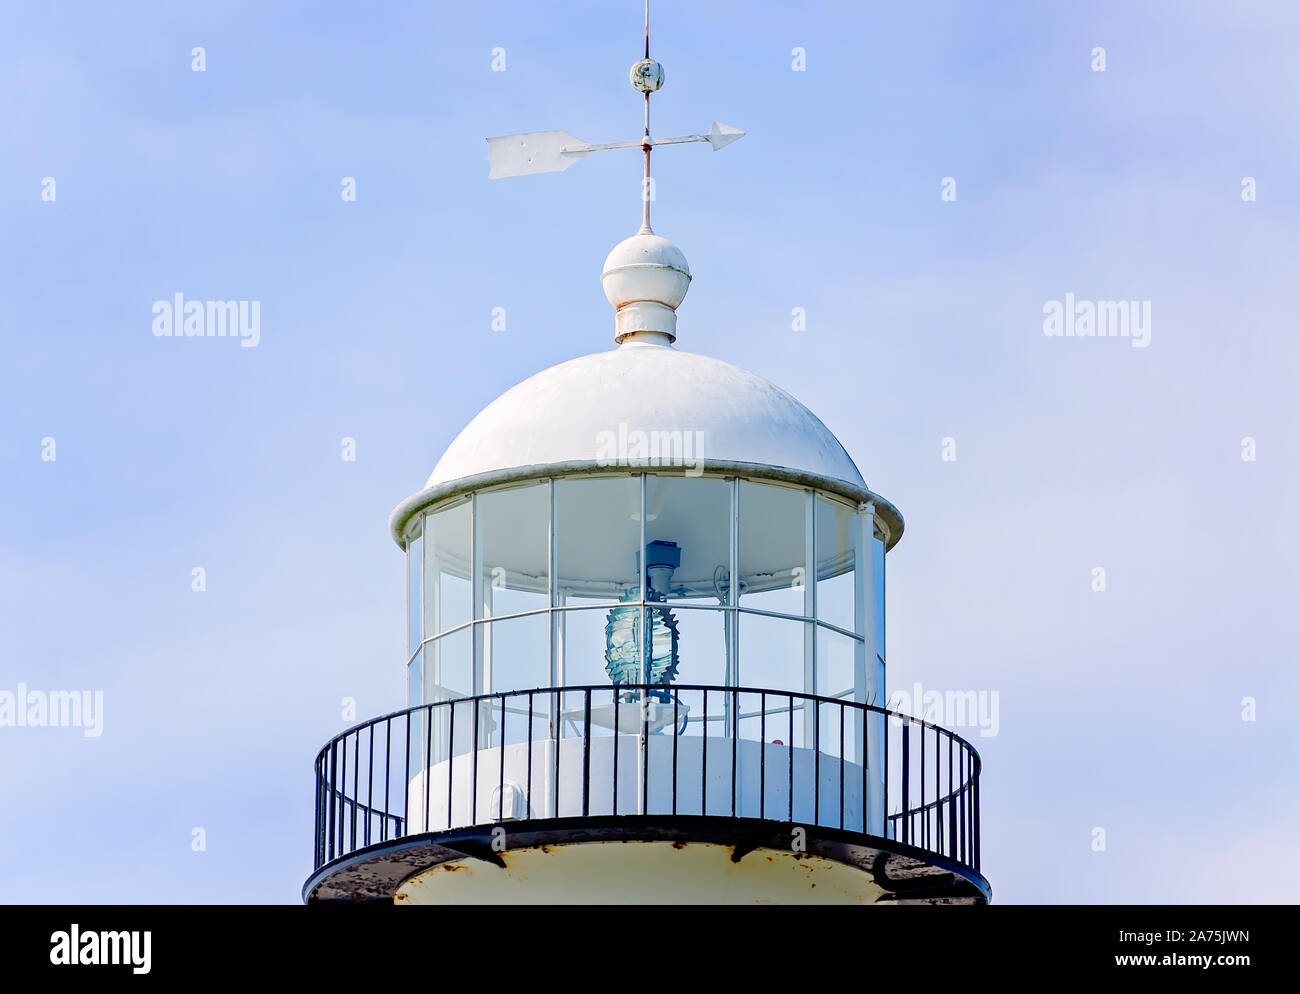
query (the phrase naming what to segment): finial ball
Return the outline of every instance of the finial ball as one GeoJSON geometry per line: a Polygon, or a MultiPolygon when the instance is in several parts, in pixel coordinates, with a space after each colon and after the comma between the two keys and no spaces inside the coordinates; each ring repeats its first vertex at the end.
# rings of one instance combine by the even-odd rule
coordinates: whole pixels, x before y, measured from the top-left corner
{"type": "Polygon", "coordinates": [[[664,80],[664,71],[662,65],[653,59],[646,58],[637,62],[631,67],[629,75],[633,87],[644,94],[657,91],[662,87],[664,80]]]}
{"type": "Polygon", "coordinates": [[[620,343],[637,332],[655,332],[667,336],[669,341],[676,337],[675,309],[685,297],[691,278],[686,258],[679,248],[667,239],[648,231],[642,231],[616,245],[606,258],[601,277],[605,295],[616,310],[616,341],[620,343]]]}

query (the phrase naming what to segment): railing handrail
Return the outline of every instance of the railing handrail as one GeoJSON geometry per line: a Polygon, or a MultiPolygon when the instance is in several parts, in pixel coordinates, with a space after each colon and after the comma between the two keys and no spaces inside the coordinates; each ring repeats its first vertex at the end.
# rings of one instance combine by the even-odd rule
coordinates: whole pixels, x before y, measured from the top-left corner
{"type": "MultiPolygon", "coordinates": [[[[759,817],[768,820],[795,820],[795,749],[812,753],[812,777],[802,787],[812,798],[812,824],[822,824],[819,769],[828,762],[838,763],[839,828],[845,828],[845,765],[861,766],[861,835],[900,841],[979,869],[979,780],[982,764],[977,750],[965,737],[916,715],[845,698],[759,687],[694,684],[602,684],[504,690],[426,702],[359,722],[331,738],[316,756],[316,867],[371,843],[373,819],[379,819],[379,842],[405,837],[414,826],[429,832],[433,729],[438,710],[449,711],[448,747],[466,707],[474,709],[469,745],[462,754],[471,756],[469,824],[479,824],[478,770],[482,754],[498,748],[501,754],[487,761],[500,768],[500,789],[504,792],[506,747],[561,739],[583,741],[583,815],[591,792],[592,695],[609,695],[611,706],[636,709],[653,694],[671,694],[662,704],[672,706],[673,761],[672,812],[678,813],[678,742],[686,728],[677,715],[684,694],[703,694],[700,734],[688,740],[731,740],[731,817],[738,817],[736,786],[736,744],[742,741],[760,744],[759,817]],[[772,818],[762,812],[763,778],[770,748],[787,749],[789,818],[772,818]],[[823,706],[839,707],[839,753],[823,740],[823,706]],[[709,735],[709,695],[723,701],[725,734],[709,735]],[[582,722],[575,736],[561,732],[565,697],[581,696],[583,702],[567,720],[582,722]],[[880,794],[873,802],[880,837],[868,828],[868,769],[874,770],[880,794]],[[423,819],[411,806],[410,777],[424,772],[423,819]],[[510,743],[505,715],[527,716],[527,738],[510,743]],[[484,703],[489,716],[499,708],[503,719],[487,733],[501,739],[481,746],[484,703]],[[405,772],[392,797],[392,752],[404,752],[405,772]],[[896,776],[890,766],[890,739],[897,731],[891,720],[902,726],[896,776]],[[759,710],[741,716],[739,697],[760,697],[759,710]],[[376,764],[382,763],[383,807],[375,805],[376,764]],[[792,742],[767,742],[768,730],[782,731],[788,726],[792,742]],[[801,710],[803,747],[795,746],[795,710],[801,710]],[[741,734],[741,721],[759,724],[758,738],[741,734]],[[845,737],[846,714],[857,714],[851,739],[845,737]],[[528,708],[510,708],[507,701],[529,698],[528,708]],[[394,742],[394,722],[405,735],[405,746],[394,742]],[[374,756],[382,724],[384,756],[374,756]],[[865,722],[871,714],[882,720],[874,729],[865,722]],[[544,736],[534,736],[535,722],[541,719],[544,736]],[[534,698],[541,696],[548,706],[538,712],[534,698]],[[897,799],[901,810],[891,813],[887,808],[897,799]],[[400,798],[401,813],[387,810],[400,798]],[[630,692],[643,694],[637,700],[623,700],[630,692]],[[782,706],[769,713],[769,699],[782,706]],[[771,717],[789,715],[786,725],[771,717]]],[[[647,734],[650,719],[644,715],[630,727],[616,719],[612,727],[614,760],[613,811],[618,814],[618,741],[625,734],[647,734]]],[[[708,779],[711,749],[706,745],[700,759],[701,790],[708,779]]],[[[532,748],[526,750],[529,787],[526,804],[532,805],[532,748]]],[[[640,788],[644,803],[649,784],[647,767],[640,788]]],[[[446,817],[451,820],[451,793],[446,793],[446,817]]],[[[452,773],[448,770],[445,789],[452,791],[452,773]]],[[[559,777],[559,749],[552,760],[559,777]]],[[[701,794],[701,814],[710,814],[701,794]]]]}
{"type": "Polygon", "coordinates": [[[405,815],[395,814],[381,808],[362,802],[358,799],[349,797],[341,787],[327,787],[325,777],[318,775],[318,785],[331,795],[338,798],[339,802],[360,811],[399,823],[405,823],[405,815]]]}
{"type": "Polygon", "coordinates": [[[840,697],[829,697],[802,692],[743,686],[686,684],[637,684],[615,685],[606,683],[505,690],[476,695],[442,699],[400,709],[355,724],[333,737],[318,751],[317,760],[322,757],[337,743],[368,727],[428,709],[495,699],[542,694],[579,693],[587,691],[702,691],[745,694],[763,694],[775,697],[794,697],[802,700],[846,706],[881,715],[940,732],[968,748],[975,759],[978,773],[980,760],[974,745],[957,732],[920,717],[892,709],[840,697]]]}

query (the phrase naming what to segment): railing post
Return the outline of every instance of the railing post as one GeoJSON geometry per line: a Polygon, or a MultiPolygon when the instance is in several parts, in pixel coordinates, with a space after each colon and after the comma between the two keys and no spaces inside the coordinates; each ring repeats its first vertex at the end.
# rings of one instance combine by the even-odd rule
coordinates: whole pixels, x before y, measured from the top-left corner
{"type": "Polygon", "coordinates": [[[884,747],[882,763],[883,775],[882,779],[883,783],[882,814],[883,818],[882,829],[886,838],[890,835],[890,824],[891,816],[889,808],[889,790],[888,786],[890,777],[889,756],[889,726],[890,714],[886,711],[881,715],[884,727],[884,747]]]}
{"type": "Polygon", "coordinates": [[[671,794],[671,809],[673,816],[677,815],[677,782],[678,778],[679,726],[680,691],[674,688],[673,695],[672,757],[671,794]]]}
{"type": "Polygon", "coordinates": [[[500,698],[500,716],[501,726],[499,740],[499,773],[498,796],[498,821],[503,820],[504,814],[504,772],[507,728],[506,695],[502,694],[500,698]]]}
{"type": "Polygon", "coordinates": [[[948,855],[955,859],[957,858],[957,787],[953,785],[953,737],[949,734],[948,741],[948,855]]]}
{"type": "MultiPolygon", "coordinates": [[[[456,761],[454,732],[455,726],[456,703],[454,699],[445,705],[449,711],[448,757],[447,765],[448,775],[447,802],[447,827],[449,831],[454,822],[453,813],[453,792],[454,770],[456,761]]],[[[424,830],[427,832],[431,830],[426,815],[424,830]]]]}
{"type": "Polygon", "coordinates": [[[929,833],[928,818],[925,806],[926,784],[926,767],[925,760],[926,752],[925,727],[922,723],[918,728],[918,736],[920,752],[919,782],[920,790],[920,801],[918,810],[920,819],[919,845],[923,848],[927,847],[929,833]]]}
{"type": "MultiPolygon", "coordinates": [[[[811,703],[805,695],[805,707],[810,703],[813,709],[814,724],[813,735],[813,778],[814,782],[813,797],[813,813],[812,824],[817,825],[821,824],[820,813],[820,701],[812,700],[811,703]]],[[[805,726],[805,736],[808,730],[805,726]]]]}
{"type": "Polygon", "coordinates": [[[403,810],[406,815],[408,826],[411,814],[410,807],[411,756],[411,734],[412,714],[409,708],[405,714],[405,775],[403,781],[403,810]]]}
{"type": "Polygon", "coordinates": [[[367,847],[370,843],[371,823],[373,811],[374,775],[373,767],[374,763],[374,724],[367,725],[369,762],[368,777],[368,792],[367,809],[364,833],[364,843],[367,847]]]}
{"type": "MultiPolygon", "coordinates": [[[[422,717],[421,733],[425,740],[425,758],[423,766],[423,773],[425,804],[423,826],[425,832],[431,831],[430,821],[431,807],[431,789],[432,753],[431,749],[433,737],[432,730],[432,713],[433,703],[424,706],[422,717]]],[[[450,828],[450,806],[448,812],[448,820],[450,828]]],[[[450,762],[449,764],[449,779],[450,777],[450,762]]]]}
{"type": "Polygon", "coordinates": [[[936,726],[935,744],[936,784],[936,824],[935,851],[942,855],[945,854],[949,830],[946,826],[944,814],[946,804],[951,801],[951,790],[947,796],[943,792],[941,736],[941,730],[936,726]]]}
{"type": "Polygon", "coordinates": [[[589,815],[590,805],[590,749],[591,727],[591,687],[584,689],[584,726],[583,749],[583,801],[582,810],[584,818],[589,815]]]}
{"type": "Polygon", "coordinates": [[[557,689],[554,693],[554,720],[552,730],[553,752],[551,795],[551,801],[552,817],[559,817],[560,800],[559,787],[560,759],[560,749],[562,741],[563,707],[563,692],[557,689]]]}
{"type": "Polygon", "coordinates": [[[862,768],[862,781],[860,799],[862,834],[868,834],[868,811],[869,807],[868,780],[868,774],[870,754],[868,745],[870,730],[869,714],[859,702],[855,706],[857,710],[857,724],[861,731],[861,738],[859,756],[862,768]]]}
{"type": "Polygon", "coordinates": [[[732,749],[731,772],[731,817],[737,817],[737,780],[738,748],[738,733],[739,711],[738,692],[733,689],[731,696],[731,723],[732,749]]]}
{"type": "Polygon", "coordinates": [[[960,764],[961,790],[959,810],[961,821],[960,846],[959,860],[964,863],[969,862],[970,854],[968,805],[969,804],[967,778],[968,757],[964,746],[960,754],[960,764]]]}
{"type": "Polygon", "coordinates": [[[338,842],[340,855],[344,854],[345,837],[347,830],[347,807],[348,799],[346,794],[347,752],[347,738],[346,733],[340,741],[341,765],[341,772],[339,780],[339,818],[340,816],[338,842]]]}
{"type": "Polygon", "coordinates": [[[766,692],[760,692],[760,788],[759,792],[760,808],[759,815],[760,819],[765,818],[765,780],[766,734],[766,692]]]}
{"type": "Polygon", "coordinates": [[[790,694],[788,700],[788,741],[787,745],[788,757],[788,815],[790,822],[794,821],[793,812],[794,790],[794,745],[795,741],[794,728],[794,695],[790,694]]]}
{"type": "Polygon", "coordinates": [[[390,792],[391,758],[391,716],[385,720],[386,739],[385,748],[384,795],[383,816],[381,823],[381,841],[387,841],[389,814],[390,792]]]}
{"type": "Polygon", "coordinates": [[[902,783],[903,797],[901,811],[901,817],[903,832],[903,841],[906,845],[911,839],[910,782],[910,723],[903,720],[902,725],[903,737],[902,742],[902,783]]]}
{"type": "Polygon", "coordinates": [[[323,792],[323,753],[318,755],[315,765],[315,796],[314,800],[315,814],[313,849],[313,855],[314,869],[318,869],[324,863],[324,847],[323,822],[325,798],[323,792]]]}
{"type": "Polygon", "coordinates": [[[614,703],[614,734],[613,757],[612,814],[618,816],[618,798],[620,745],[621,731],[620,704],[620,695],[616,687],[613,691],[614,703]]]}
{"type": "Polygon", "coordinates": [[[528,709],[526,743],[526,791],[525,796],[526,816],[531,815],[532,807],[532,795],[531,791],[532,781],[533,737],[534,705],[534,691],[529,690],[527,708],[528,709]]]}
{"type": "Polygon", "coordinates": [[[708,691],[707,686],[702,693],[703,700],[702,707],[703,713],[701,721],[702,732],[701,741],[702,756],[701,767],[701,816],[707,815],[707,758],[709,741],[708,691]]]}
{"type": "Polygon", "coordinates": [[[354,851],[357,847],[357,837],[358,833],[357,822],[359,806],[359,778],[360,756],[360,729],[358,728],[354,734],[354,772],[352,800],[351,846],[354,851]]]}
{"type": "Polygon", "coordinates": [[[471,784],[470,825],[476,825],[478,821],[477,813],[478,763],[479,740],[481,732],[480,725],[480,696],[475,696],[473,703],[473,716],[472,735],[473,751],[471,755],[471,784]]]}
{"type": "Polygon", "coordinates": [[[844,773],[845,761],[845,707],[843,702],[839,702],[839,739],[840,737],[838,762],[839,782],[839,827],[842,831],[844,827],[845,794],[844,773]]]}
{"type": "Polygon", "coordinates": [[[649,777],[648,762],[649,748],[648,727],[649,721],[650,695],[649,684],[640,689],[642,718],[639,742],[639,750],[641,754],[641,785],[638,814],[649,814],[649,802],[648,785],[649,777]]]}

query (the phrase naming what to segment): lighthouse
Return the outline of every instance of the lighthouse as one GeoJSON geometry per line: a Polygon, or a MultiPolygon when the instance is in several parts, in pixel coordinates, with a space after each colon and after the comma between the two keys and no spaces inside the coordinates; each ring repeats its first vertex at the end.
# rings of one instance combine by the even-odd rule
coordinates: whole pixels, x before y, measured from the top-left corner
{"type": "MultiPolygon", "coordinates": [[[[928,721],[886,709],[885,560],[904,532],[900,511],[870,487],[844,447],[803,402],[736,364],[690,351],[690,325],[676,314],[693,282],[685,252],[650,227],[650,197],[643,195],[641,227],[609,252],[599,278],[613,311],[611,347],[555,365],[506,390],[456,436],[421,488],[392,511],[389,530],[407,560],[407,707],[340,732],[315,757],[315,866],[302,891],[307,903],[986,903],[991,889],[980,871],[980,758],[966,739],[928,721]]],[[[698,135],[659,140],[650,136],[649,97],[664,84],[664,70],[649,57],[648,13],[645,53],[629,75],[645,101],[645,132],[639,140],[594,146],[557,130],[489,140],[492,176],[563,170],[591,151],[640,147],[647,181],[653,147],[699,141],[719,150],[742,133],[721,123],[698,135]]]]}

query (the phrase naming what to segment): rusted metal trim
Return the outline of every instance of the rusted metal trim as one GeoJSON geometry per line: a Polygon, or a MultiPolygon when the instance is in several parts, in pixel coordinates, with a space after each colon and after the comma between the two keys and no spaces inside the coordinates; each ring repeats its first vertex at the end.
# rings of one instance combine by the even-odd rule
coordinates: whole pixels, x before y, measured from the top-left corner
{"type": "MultiPolygon", "coordinates": [[[[808,855],[841,862],[871,874],[874,883],[887,892],[881,900],[893,904],[987,904],[991,898],[991,887],[983,876],[944,857],[896,841],[823,826],[747,818],[719,818],[715,816],[626,815],[591,818],[537,819],[511,822],[505,852],[542,846],[614,841],[676,842],[788,851],[793,827],[805,831],[808,855]]],[[[391,901],[406,880],[434,866],[467,857],[467,849],[485,847],[491,852],[492,824],[451,831],[414,836],[370,846],[321,867],[305,883],[302,894],[306,903],[391,901]]]]}

